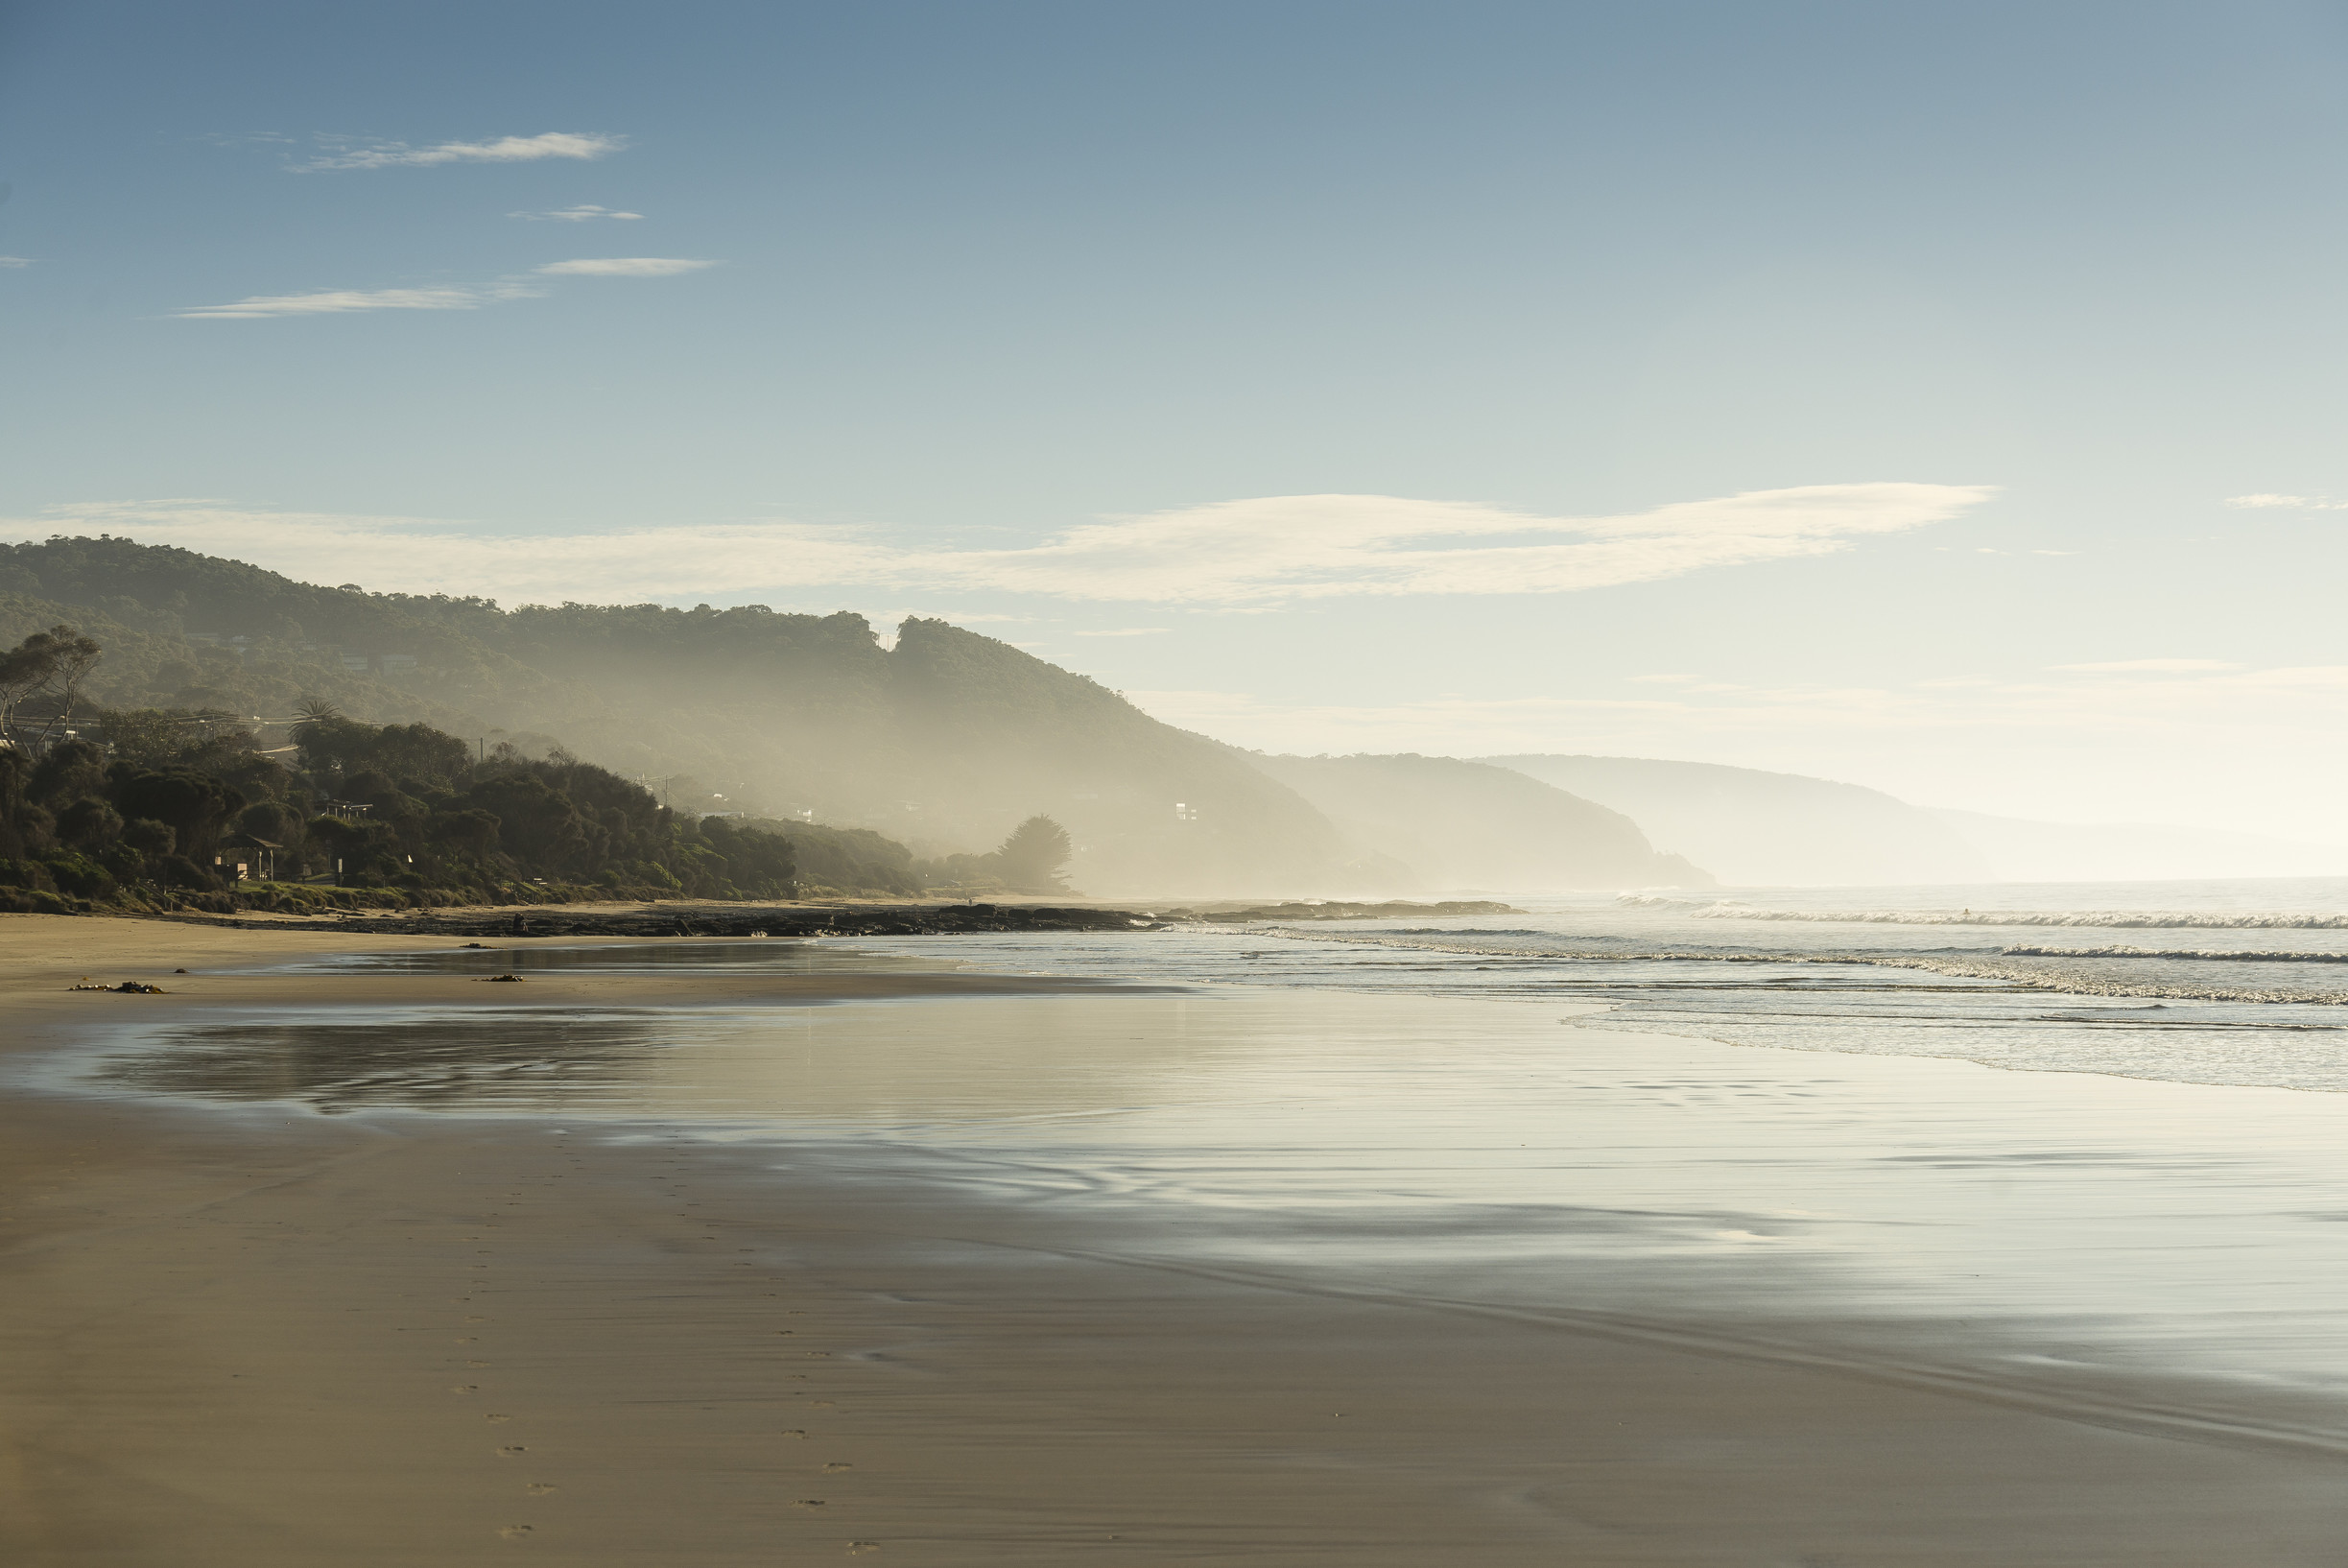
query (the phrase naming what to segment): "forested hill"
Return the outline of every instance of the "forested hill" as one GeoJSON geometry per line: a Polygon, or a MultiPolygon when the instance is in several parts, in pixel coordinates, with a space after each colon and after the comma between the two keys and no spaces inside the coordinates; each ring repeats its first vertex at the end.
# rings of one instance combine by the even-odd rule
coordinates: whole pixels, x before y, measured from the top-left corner
{"type": "Polygon", "coordinates": [[[1451,758],[1411,754],[1303,757],[1249,754],[1250,764],[1289,784],[1332,819],[1359,851],[1374,846],[1411,866],[1422,887],[1444,890],[1532,891],[1654,886],[1709,888],[1712,875],[1678,855],[1658,853],[1632,819],[1506,768],[1451,758]]]}
{"type": "Polygon", "coordinates": [[[81,626],[107,648],[87,692],[101,705],[202,708],[275,718],[315,697],[370,723],[424,722],[460,736],[514,741],[527,752],[558,742],[581,757],[649,783],[679,806],[876,828],[926,857],[987,849],[1032,814],[1048,813],[1071,829],[1077,849],[1068,879],[1083,891],[1218,894],[1369,891],[1387,875],[1354,860],[1335,827],[1293,791],[1206,740],[1159,724],[1094,681],[941,621],[908,620],[887,649],[861,615],[631,606],[500,606],[487,599],[410,596],[308,584],[240,562],[103,535],[0,546],[0,637],[10,642],[61,620],[81,626]]]}

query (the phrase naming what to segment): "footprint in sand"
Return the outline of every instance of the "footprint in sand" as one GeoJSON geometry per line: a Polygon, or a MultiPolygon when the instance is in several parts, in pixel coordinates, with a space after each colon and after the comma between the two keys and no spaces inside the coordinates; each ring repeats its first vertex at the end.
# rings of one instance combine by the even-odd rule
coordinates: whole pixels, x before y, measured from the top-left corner
{"type": "Polygon", "coordinates": [[[533,1528],[527,1525],[509,1525],[500,1528],[497,1532],[503,1537],[510,1539],[526,1536],[533,1532],[533,1528]]]}
{"type": "Polygon", "coordinates": [[[789,1429],[779,1433],[782,1437],[803,1439],[808,1436],[804,1429],[789,1429]]]}
{"type": "Polygon", "coordinates": [[[451,1387],[450,1391],[462,1394],[468,1394],[479,1391],[479,1385],[460,1385],[451,1387]]]}
{"type": "Polygon", "coordinates": [[[511,1418],[508,1415],[503,1414],[487,1414],[485,1418],[492,1422],[503,1422],[511,1418]]]}
{"type": "Polygon", "coordinates": [[[818,1508],[824,1506],[824,1500],[817,1499],[801,1499],[794,1502],[791,1507],[803,1509],[818,1508]]]}
{"type": "Polygon", "coordinates": [[[848,1555],[862,1555],[881,1551],[880,1543],[868,1541],[851,1541],[848,1546],[848,1555]]]}
{"type": "Polygon", "coordinates": [[[526,1445],[503,1445],[497,1451],[500,1457],[510,1458],[518,1456],[527,1452],[526,1445]]]}
{"type": "Polygon", "coordinates": [[[534,1483],[526,1485],[525,1489],[530,1495],[542,1496],[556,1492],[558,1488],[552,1484],[534,1483]]]}
{"type": "Polygon", "coordinates": [[[836,1473],[849,1470],[854,1467],[849,1462],[826,1462],[822,1467],[823,1473],[836,1473]]]}

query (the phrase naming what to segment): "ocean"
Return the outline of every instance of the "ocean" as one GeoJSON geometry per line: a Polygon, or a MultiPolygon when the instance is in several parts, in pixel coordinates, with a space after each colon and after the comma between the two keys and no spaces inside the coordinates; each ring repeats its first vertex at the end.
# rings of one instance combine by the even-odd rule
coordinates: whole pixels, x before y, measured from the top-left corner
{"type": "Polygon", "coordinates": [[[1178,927],[1142,937],[856,938],[865,951],[963,962],[1003,972],[1563,1001],[1602,1006],[1581,1021],[1595,1027],[1800,1050],[1957,1058],[2022,1070],[2088,1072],[2196,1083],[2348,1091],[2348,878],[2135,883],[2016,884],[1562,894],[1508,898],[1511,915],[1178,927]]]}

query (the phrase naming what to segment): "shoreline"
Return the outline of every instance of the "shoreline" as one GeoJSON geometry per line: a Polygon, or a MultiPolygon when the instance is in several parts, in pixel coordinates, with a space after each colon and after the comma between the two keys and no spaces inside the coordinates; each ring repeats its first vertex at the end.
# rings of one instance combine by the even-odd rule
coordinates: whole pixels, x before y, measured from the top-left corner
{"type": "Polygon", "coordinates": [[[1023,903],[746,904],[679,900],[655,903],[473,906],[371,913],[345,910],[318,915],[283,915],[259,910],[233,914],[172,912],[95,917],[137,919],[250,931],[332,930],[366,936],[498,937],[502,938],[696,937],[903,935],[1155,930],[1154,919],[1122,909],[1023,903]]]}
{"type": "Polygon", "coordinates": [[[418,907],[384,912],[338,909],[308,914],[255,910],[229,913],[192,911],[119,912],[97,910],[74,916],[158,921],[243,930],[332,930],[369,935],[545,937],[744,937],[887,936],[1146,931],[1163,929],[1176,921],[1201,925],[1516,913],[1505,904],[1479,901],[1355,903],[1343,902],[1158,901],[1167,915],[1137,907],[1147,901],[1056,900],[1035,895],[1006,895],[986,899],[842,900],[771,903],[677,900],[418,907]]]}
{"type": "MultiPolygon", "coordinates": [[[[0,1548],[25,1564],[467,1563],[534,1551],[566,1563],[749,1563],[851,1555],[922,1563],[1505,1563],[2294,1564],[2336,1561],[2339,1461],[2094,1426],[1967,1396],[1563,1320],[1528,1321],[1180,1267],[1182,1213],[1071,1207],[1062,1177],[992,1161],[975,1197],[967,1159],[885,1140],[717,1143],[658,1123],[240,1109],[15,1090],[0,1094],[0,1548]]],[[[0,988],[14,1057],[103,1017],[193,1015],[223,1008],[510,1004],[462,975],[168,973],[253,958],[254,935],[221,929],[14,915],[0,926],[15,962],[0,988]],[[176,987],[163,997],[62,992],[85,964],[176,987]]],[[[702,977],[533,974],[529,1007],[844,1002],[919,995],[967,1009],[1068,996],[1122,1008],[1110,987],[1028,977],[906,972],[702,977]]],[[[445,951],[446,940],[319,930],[262,940],[320,952],[445,951]]],[[[950,1032],[977,1013],[923,1009],[922,1027],[950,1032]]]]}

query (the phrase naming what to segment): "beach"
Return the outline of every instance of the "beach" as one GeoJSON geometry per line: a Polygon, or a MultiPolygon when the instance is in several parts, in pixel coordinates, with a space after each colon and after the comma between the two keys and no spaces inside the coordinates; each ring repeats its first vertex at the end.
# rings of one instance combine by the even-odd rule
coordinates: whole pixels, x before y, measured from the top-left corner
{"type": "Polygon", "coordinates": [[[1764,1050],[1606,1033],[1554,1005],[1113,985],[877,960],[627,973],[533,966],[519,987],[432,966],[268,972],[299,955],[447,954],[450,939],[5,915],[8,1091],[0,1103],[0,1553],[22,1563],[765,1563],[860,1556],[910,1563],[2283,1564],[2337,1562],[2348,1437],[2319,1306],[2257,1314],[2223,1287],[2304,1268],[2327,1279],[2333,1097],[1764,1050]],[[1539,1115],[1513,1122],[1443,1097],[1468,1061],[1518,1074],[1539,1115]],[[123,1024],[180,1033],[85,1081],[54,1066],[123,1024]],[[510,1056],[403,1056],[419,1031],[457,1039],[491,1008],[510,1056]],[[572,1039],[527,1033],[567,1013],[610,1020],[569,1077],[541,1071],[572,1039]],[[2255,1322],[2274,1344],[2254,1374],[2198,1355],[2255,1322]],[[415,1026],[340,1056],[320,1043],[390,1015],[415,1026]],[[182,1071],[266,1034],[260,1072],[182,1071]],[[80,976],[162,985],[164,996],[69,991],[80,976]],[[2132,1283],[2190,1305],[2124,1317],[2132,1283]],[[2024,1180],[1984,1224],[1966,1206],[2024,1180]]]}

